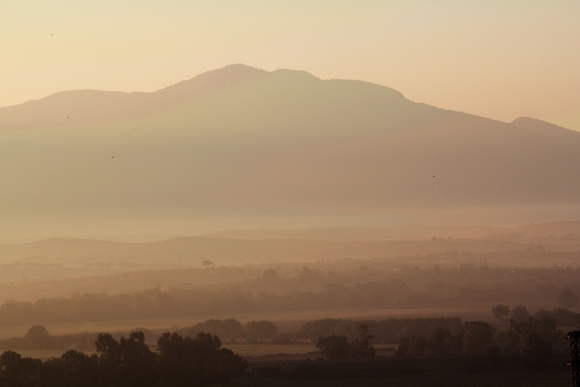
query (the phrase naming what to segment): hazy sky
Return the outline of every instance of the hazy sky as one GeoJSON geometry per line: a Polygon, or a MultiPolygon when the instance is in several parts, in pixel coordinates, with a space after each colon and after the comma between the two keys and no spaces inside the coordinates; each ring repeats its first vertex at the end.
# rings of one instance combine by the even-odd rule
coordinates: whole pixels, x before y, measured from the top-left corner
{"type": "Polygon", "coordinates": [[[415,101],[507,121],[523,116],[530,116],[580,130],[580,1],[490,1],[384,1],[296,0],[182,1],[124,0],[46,1],[0,0],[0,107],[43,97],[61,90],[90,89],[133,91],[152,91],[216,68],[237,62],[268,70],[287,68],[307,71],[321,78],[359,79],[392,87],[415,101]]]}

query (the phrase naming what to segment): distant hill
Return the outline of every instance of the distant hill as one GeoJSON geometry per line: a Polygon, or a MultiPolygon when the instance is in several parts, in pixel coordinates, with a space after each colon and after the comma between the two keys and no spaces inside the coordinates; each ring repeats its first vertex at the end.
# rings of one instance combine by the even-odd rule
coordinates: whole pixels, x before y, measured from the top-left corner
{"type": "Polygon", "coordinates": [[[16,106],[0,108],[0,129],[4,130],[73,127],[81,125],[95,125],[130,121],[181,107],[186,104],[209,96],[229,88],[237,83],[263,74],[265,71],[239,65],[204,73],[188,81],[184,81],[152,93],[138,92],[129,93],[93,90],[80,90],[60,92],[39,100],[32,100],[16,106]]]}
{"type": "Polygon", "coordinates": [[[507,123],[412,102],[390,88],[358,81],[320,79],[306,72],[283,70],[269,72],[235,64],[152,93],[126,93],[83,90],[62,92],[39,100],[0,109],[0,214],[0,229],[6,236],[19,224],[20,233],[57,230],[66,224],[67,230],[90,229],[114,219],[130,228],[144,220],[222,218],[343,216],[355,219],[409,211],[442,210],[531,208],[526,214],[542,209],[541,217],[550,217],[549,207],[580,209],[580,133],[526,117],[507,123]]]}
{"type": "Polygon", "coordinates": [[[399,225],[387,227],[332,227],[301,229],[256,229],[252,230],[244,229],[221,230],[203,234],[204,237],[216,238],[256,240],[273,239],[303,239],[349,241],[411,240],[422,241],[437,238],[483,239],[492,237],[520,235],[524,238],[569,239],[580,243],[580,221],[556,221],[543,223],[504,227],[476,226],[448,226],[412,225],[399,225]]]}
{"type": "MultiPolygon", "coordinates": [[[[353,241],[288,239],[248,240],[189,237],[146,243],[120,243],[83,239],[49,239],[31,243],[17,244],[0,244],[0,265],[5,264],[10,267],[15,262],[30,264],[57,264],[82,266],[86,264],[109,263],[116,264],[130,263],[140,265],[183,265],[187,267],[202,267],[202,261],[207,260],[214,262],[217,266],[228,265],[292,263],[315,262],[320,260],[365,259],[375,259],[443,253],[451,251],[460,252],[467,251],[476,252],[525,251],[528,245],[509,241],[467,240],[390,241],[371,240],[353,241]]],[[[555,250],[570,250],[570,248],[554,246],[555,250]]],[[[116,271],[128,271],[122,264],[116,271]]]]}

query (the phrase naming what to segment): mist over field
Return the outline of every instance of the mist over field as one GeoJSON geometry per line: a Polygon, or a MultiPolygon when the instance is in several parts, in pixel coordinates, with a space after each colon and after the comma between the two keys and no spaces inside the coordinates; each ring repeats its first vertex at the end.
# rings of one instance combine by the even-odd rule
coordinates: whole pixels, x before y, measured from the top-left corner
{"type": "MultiPolygon", "coordinates": [[[[411,268],[420,270],[468,268],[529,268],[576,267],[580,245],[580,226],[576,219],[580,195],[580,181],[575,177],[580,160],[580,133],[525,116],[508,123],[412,102],[393,89],[355,80],[324,80],[302,71],[286,70],[266,71],[239,64],[210,71],[153,93],[127,93],[90,90],[67,91],[0,110],[2,214],[1,279],[7,306],[15,302],[36,302],[43,297],[70,297],[85,294],[119,295],[153,291],[179,304],[172,291],[188,291],[192,301],[199,292],[230,291],[273,270],[293,284],[285,288],[248,285],[247,296],[258,304],[263,291],[279,295],[309,288],[300,278],[310,272],[320,286],[344,275],[343,286],[394,280],[411,268]],[[375,267],[377,271],[368,278],[351,272],[375,267]]],[[[213,309],[206,306],[190,307],[187,303],[161,313],[159,317],[208,315],[213,309]]],[[[555,291],[549,297],[515,288],[517,302],[532,298],[536,307],[549,307],[555,291]]],[[[371,309],[388,306],[424,306],[427,299],[407,296],[406,301],[372,303],[371,309]]],[[[422,278],[402,293],[421,294],[435,284],[422,278]]],[[[439,301],[447,307],[463,307],[469,299],[454,295],[439,301]]],[[[286,310],[310,310],[310,304],[297,300],[286,310]]],[[[270,310],[267,306],[239,308],[236,314],[270,310]]],[[[153,316],[158,312],[132,312],[122,318],[153,316]]],[[[501,303],[497,293],[473,299],[501,303]]],[[[316,306],[330,309],[354,307],[328,302],[316,306]]],[[[107,311],[97,319],[119,320],[107,311]]],[[[321,297],[331,289],[315,286],[321,297]]],[[[453,281],[463,281],[464,272],[457,272],[453,281]]],[[[13,323],[29,321],[5,317],[13,323]]]]}

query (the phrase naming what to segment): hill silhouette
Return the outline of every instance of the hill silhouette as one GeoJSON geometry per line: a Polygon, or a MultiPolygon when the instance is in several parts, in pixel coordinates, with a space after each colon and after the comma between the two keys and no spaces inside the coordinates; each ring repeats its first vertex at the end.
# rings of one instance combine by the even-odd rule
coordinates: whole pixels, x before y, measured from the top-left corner
{"type": "Polygon", "coordinates": [[[62,91],[39,100],[32,100],[19,105],[0,108],[0,115],[1,129],[24,129],[57,128],[63,126],[94,125],[128,121],[149,116],[170,109],[175,109],[189,102],[214,94],[239,82],[259,75],[265,71],[241,65],[233,65],[220,70],[207,72],[187,81],[184,81],[152,93],[140,92],[127,93],[111,91],[89,90],[62,91]]]}
{"type": "Polygon", "coordinates": [[[241,65],[233,65],[204,74],[153,93],[123,93],[84,90],[63,92],[39,100],[0,109],[1,198],[0,209],[7,219],[67,217],[73,223],[94,223],[96,219],[116,216],[125,221],[176,217],[314,215],[347,214],[354,217],[383,212],[429,209],[442,209],[577,206],[580,199],[580,179],[576,178],[580,157],[580,133],[526,117],[507,123],[412,102],[393,89],[364,82],[344,80],[322,80],[306,72],[286,70],[268,72],[241,65]]]}

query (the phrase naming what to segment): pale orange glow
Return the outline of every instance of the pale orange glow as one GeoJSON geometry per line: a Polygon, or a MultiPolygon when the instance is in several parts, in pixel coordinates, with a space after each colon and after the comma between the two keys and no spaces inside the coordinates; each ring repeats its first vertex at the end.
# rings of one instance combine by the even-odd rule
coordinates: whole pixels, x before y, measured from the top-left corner
{"type": "Polygon", "coordinates": [[[580,52],[577,48],[580,37],[579,2],[513,1],[458,2],[454,1],[299,1],[277,2],[266,1],[222,2],[205,1],[168,3],[159,1],[89,2],[52,1],[40,2],[6,0],[0,6],[0,46],[2,50],[0,107],[43,97],[61,90],[86,89],[130,91],[153,91],[212,69],[235,63],[243,63],[268,70],[287,68],[307,71],[321,78],[360,79],[394,88],[412,100],[510,122],[518,116],[531,116],[580,131],[580,52]]]}

